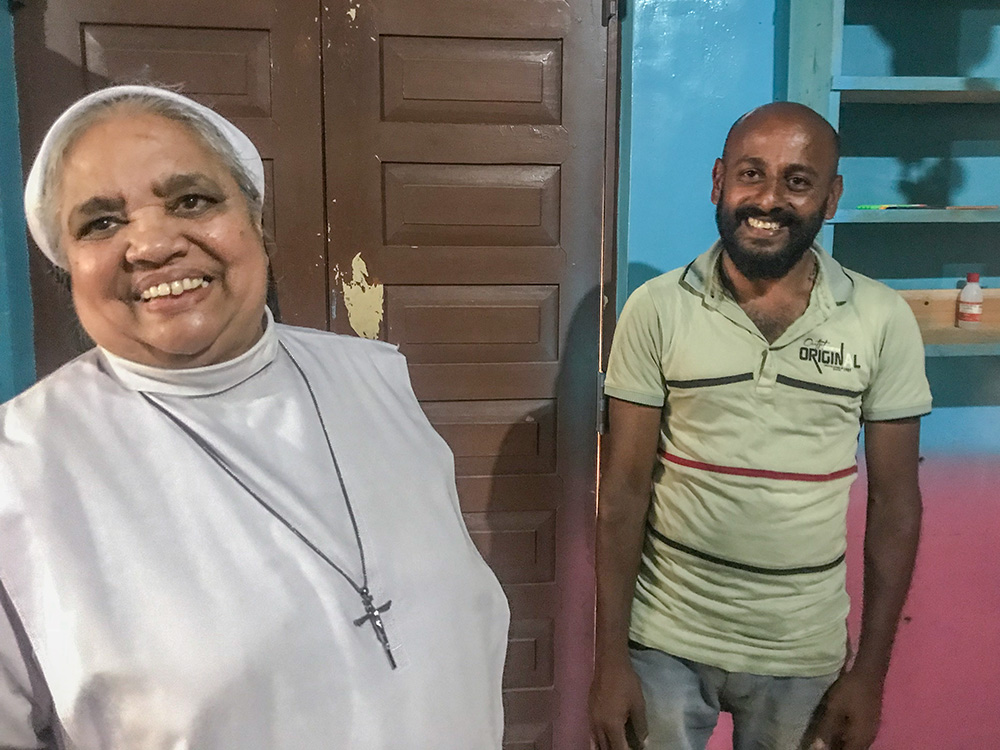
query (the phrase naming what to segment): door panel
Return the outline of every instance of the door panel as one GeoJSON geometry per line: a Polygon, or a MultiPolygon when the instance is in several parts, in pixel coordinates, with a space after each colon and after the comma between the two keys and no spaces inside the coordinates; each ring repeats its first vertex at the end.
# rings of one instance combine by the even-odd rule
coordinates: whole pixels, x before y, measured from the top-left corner
{"type": "MultiPolygon", "coordinates": [[[[283,317],[288,322],[326,328],[328,319],[323,191],[320,67],[320,24],[317,2],[296,2],[278,5],[269,0],[244,0],[235,13],[232,4],[218,0],[157,3],[147,0],[62,0],[58,3],[31,2],[15,15],[15,39],[23,149],[27,169],[47,128],[64,108],[88,91],[116,82],[153,82],[180,86],[180,90],[226,115],[251,137],[263,157],[267,184],[264,226],[274,242],[273,262],[283,317]]],[[[88,346],[77,332],[67,292],[55,283],[50,265],[36,253],[32,253],[32,285],[36,324],[36,356],[40,376],[46,374],[88,346]]]]}
{"type": "Polygon", "coordinates": [[[556,40],[519,40],[383,36],[383,115],[385,121],[452,123],[500,123],[558,124],[560,120],[561,96],[561,44],[556,40]]]}
{"type": "Polygon", "coordinates": [[[379,336],[397,344],[409,360],[414,388],[429,418],[455,452],[461,502],[472,537],[503,583],[513,611],[505,680],[506,748],[588,748],[586,695],[592,661],[596,387],[604,193],[607,38],[592,0],[531,0],[515,3],[480,0],[441,0],[431,3],[384,0],[373,4],[351,2],[324,9],[324,74],[331,287],[338,300],[333,328],[347,334],[358,328],[344,299],[355,283],[382,287],[379,336]]]}
{"type": "Polygon", "coordinates": [[[558,166],[454,164],[383,164],[384,181],[385,245],[489,247],[526,246],[558,247],[560,202],[559,197],[560,171],[558,166]]]}
{"type": "Polygon", "coordinates": [[[389,287],[386,304],[386,325],[388,338],[403,347],[410,363],[457,363],[474,361],[496,363],[524,363],[555,360],[558,355],[558,286],[550,284],[519,285],[485,284],[479,285],[455,284],[451,285],[393,285],[389,287]]]}

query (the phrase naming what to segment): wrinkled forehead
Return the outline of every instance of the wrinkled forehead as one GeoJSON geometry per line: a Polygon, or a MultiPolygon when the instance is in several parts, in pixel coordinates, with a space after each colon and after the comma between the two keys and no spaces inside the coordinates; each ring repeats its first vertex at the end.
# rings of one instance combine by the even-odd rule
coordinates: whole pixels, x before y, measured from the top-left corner
{"type": "Polygon", "coordinates": [[[189,123],[158,113],[148,111],[129,102],[122,102],[104,111],[77,131],[66,144],[63,153],[63,160],[68,163],[79,157],[82,151],[92,158],[117,157],[127,160],[143,142],[171,142],[174,149],[191,157],[196,157],[208,163],[220,165],[225,163],[224,158],[202,134],[189,123]]]}
{"type": "Polygon", "coordinates": [[[158,114],[125,109],[111,112],[79,132],[65,150],[56,197],[62,201],[90,192],[117,195],[126,185],[159,184],[178,174],[204,174],[228,183],[232,180],[224,160],[199,133],[187,124],[158,114]]]}

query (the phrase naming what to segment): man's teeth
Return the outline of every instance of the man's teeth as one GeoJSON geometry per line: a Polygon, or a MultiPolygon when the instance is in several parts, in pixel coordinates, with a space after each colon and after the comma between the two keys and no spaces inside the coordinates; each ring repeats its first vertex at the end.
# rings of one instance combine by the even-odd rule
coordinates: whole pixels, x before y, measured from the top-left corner
{"type": "Polygon", "coordinates": [[[188,277],[183,279],[177,280],[167,283],[161,283],[150,287],[141,293],[142,300],[148,300],[165,296],[178,296],[186,291],[196,289],[209,283],[207,279],[199,277],[197,278],[188,277]]]}
{"type": "Polygon", "coordinates": [[[780,229],[781,226],[779,222],[766,220],[753,217],[748,217],[747,222],[751,227],[759,229],[774,231],[780,229]]]}

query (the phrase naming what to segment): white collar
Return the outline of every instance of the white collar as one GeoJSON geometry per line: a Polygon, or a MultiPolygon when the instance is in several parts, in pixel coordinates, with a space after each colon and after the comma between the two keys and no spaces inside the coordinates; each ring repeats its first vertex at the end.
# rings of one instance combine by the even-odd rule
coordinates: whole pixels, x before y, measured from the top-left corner
{"type": "Polygon", "coordinates": [[[262,336],[249,350],[234,359],[207,366],[182,369],[168,369],[137,363],[115,355],[99,347],[100,352],[109,369],[125,387],[131,390],[167,395],[194,397],[216,394],[233,387],[257,374],[274,360],[278,350],[278,339],[275,322],[269,309],[265,308],[266,322],[262,336]]]}

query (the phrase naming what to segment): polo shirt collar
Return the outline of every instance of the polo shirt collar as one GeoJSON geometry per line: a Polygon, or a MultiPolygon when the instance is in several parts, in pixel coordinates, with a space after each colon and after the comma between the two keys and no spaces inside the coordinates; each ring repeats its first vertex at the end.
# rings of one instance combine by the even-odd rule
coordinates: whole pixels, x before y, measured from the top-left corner
{"type": "MultiPolygon", "coordinates": [[[[716,241],[710,249],[699,256],[686,267],[680,282],[704,298],[706,307],[716,309],[727,296],[719,272],[719,261],[722,251],[721,241],[716,241]]],[[[811,248],[819,263],[819,272],[817,280],[821,298],[825,297],[839,307],[849,301],[853,293],[854,283],[841,265],[815,242],[811,248]]]]}

